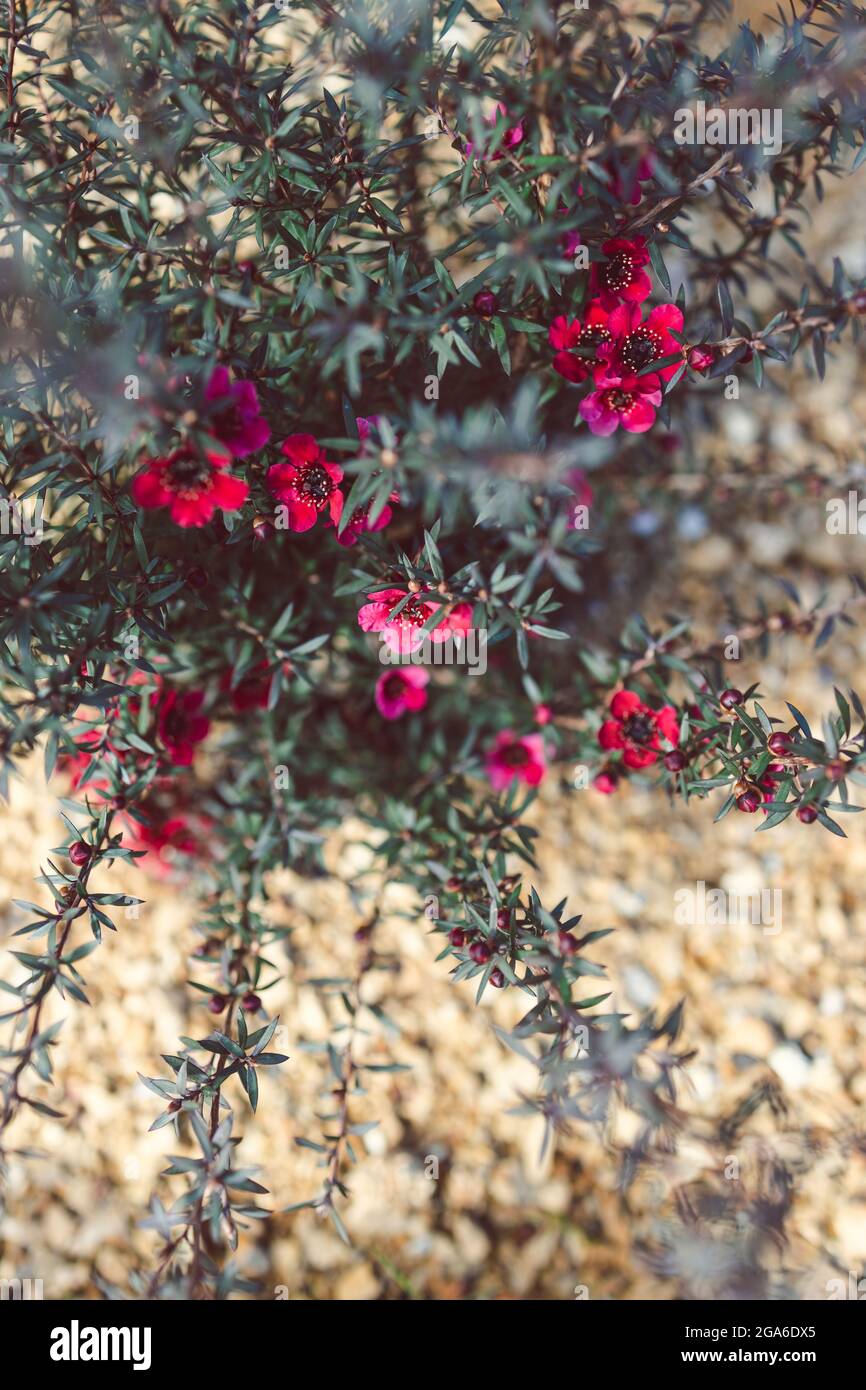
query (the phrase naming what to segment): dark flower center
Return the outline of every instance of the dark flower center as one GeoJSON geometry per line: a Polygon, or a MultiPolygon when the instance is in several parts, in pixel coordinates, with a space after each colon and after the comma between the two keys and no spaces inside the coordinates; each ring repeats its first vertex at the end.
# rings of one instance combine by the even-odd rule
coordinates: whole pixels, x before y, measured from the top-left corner
{"type": "Polygon", "coordinates": [[[642,326],[627,335],[622,346],[621,357],[623,364],[631,371],[636,373],[663,356],[663,341],[661,335],[652,329],[642,326]]]}
{"type": "Polygon", "coordinates": [[[613,388],[603,393],[602,398],[605,409],[619,413],[624,413],[630,410],[636,401],[633,393],[613,388]]]}
{"type": "MultiPolygon", "coordinates": [[[[582,346],[598,348],[611,342],[612,338],[610,332],[601,324],[588,327],[582,333],[579,341],[582,346]]],[[[599,362],[597,353],[593,361],[599,362]]]]}
{"type": "Polygon", "coordinates": [[[398,617],[403,618],[411,624],[417,627],[422,627],[427,620],[429,615],[425,605],[416,597],[412,597],[402,609],[398,617]]]}
{"type": "Polygon", "coordinates": [[[620,292],[631,285],[634,277],[634,257],[630,252],[622,251],[612,257],[601,270],[601,279],[605,288],[615,293],[620,292]]]}
{"type": "Polygon", "coordinates": [[[173,741],[181,741],[187,733],[188,723],[185,712],[176,705],[164,716],[162,727],[164,736],[173,741]]]}
{"type": "Polygon", "coordinates": [[[218,410],[213,419],[215,430],[217,437],[230,437],[240,434],[244,426],[244,418],[237,400],[231,400],[218,410]]]}
{"type": "Polygon", "coordinates": [[[299,499],[312,505],[318,510],[322,509],[337,486],[323,465],[314,462],[300,466],[295,484],[295,492],[299,499]]]}
{"type": "Polygon", "coordinates": [[[521,744],[516,742],[507,745],[499,752],[499,760],[508,767],[517,768],[525,765],[529,758],[528,750],[521,744]]]}
{"type": "Polygon", "coordinates": [[[181,491],[204,489],[210,482],[212,469],[207,460],[199,456],[190,453],[181,455],[170,462],[167,471],[167,481],[174,490],[181,491]]]}
{"type": "Polygon", "coordinates": [[[623,722],[622,729],[624,736],[629,742],[640,745],[648,743],[655,733],[655,726],[652,717],[644,714],[636,713],[623,722]]]}
{"type": "Polygon", "coordinates": [[[401,698],[404,692],[406,682],[401,675],[395,673],[388,676],[383,687],[384,693],[387,699],[392,700],[397,700],[401,698]]]}

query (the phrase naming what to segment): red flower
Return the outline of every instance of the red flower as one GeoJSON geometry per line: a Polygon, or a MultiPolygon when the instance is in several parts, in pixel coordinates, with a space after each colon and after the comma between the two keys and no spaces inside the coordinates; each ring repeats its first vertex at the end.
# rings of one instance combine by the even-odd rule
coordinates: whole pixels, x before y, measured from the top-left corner
{"type": "Polygon", "coordinates": [[[429,673],[419,666],[399,667],[380,676],[376,683],[375,692],[375,699],[378,710],[386,720],[395,720],[400,717],[407,711],[418,711],[426,705],[428,697],[425,688],[430,678],[429,673]]]}
{"type": "Polygon", "coordinates": [[[493,746],[486,755],[486,772],[494,791],[503,791],[515,778],[530,786],[538,786],[546,771],[545,747],[542,736],[536,733],[517,737],[511,730],[503,730],[497,735],[493,746]]]}
{"type": "Polygon", "coordinates": [[[151,704],[156,710],[159,736],[173,763],[179,766],[189,766],[193,760],[194,746],[207,736],[211,722],[198,712],[204,700],[204,691],[194,690],[181,693],[174,690],[162,690],[151,695],[151,704]]]}
{"type": "Polygon", "coordinates": [[[209,522],[217,509],[229,511],[240,508],[248,495],[248,487],[245,482],[224,471],[231,461],[227,456],[208,451],[203,455],[186,443],[166,458],[152,458],[132,480],[132,495],[138,506],[147,509],[169,507],[172,520],[181,527],[200,527],[209,522]]]}
{"type": "Polygon", "coordinates": [[[614,337],[608,326],[608,312],[597,303],[592,303],[582,324],[578,319],[569,321],[566,316],[558,316],[549,327],[549,342],[556,351],[553,364],[555,370],[567,380],[577,383],[586,379],[594,367],[599,367],[608,361],[614,349],[614,337]],[[581,356],[574,350],[578,348],[594,350],[591,355],[581,356]]]}
{"type": "Polygon", "coordinates": [[[627,432],[640,433],[650,429],[655,420],[655,411],[662,399],[659,377],[652,373],[640,377],[628,374],[618,375],[616,369],[611,369],[608,373],[598,376],[596,389],[580,402],[579,411],[593,434],[606,436],[615,432],[620,424],[627,432]]]}
{"type": "Polygon", "coordinates": [[[192,854],[196,852],[198,845],[185,817],[177,816],[160,822],[155,821],[147,825],[135,822],[133,837],[136,847],[155,852],[162,858],[162,850],[169,847],[181,853],[192,854]]]}
{"type": "Polygon", "coordinates": [[[602,244],[602,251],[608,259],[603,263],[594,263],[591,267],[590,292],[598,297],[603,308],[612,311],[622,300],[640,303],[648,297],[651,291],[651,281],[643,268],[650,260],[644,238],[638,236],[631,240],[620,238],[612,238],[602,244]]]}
{"type": "Polygon", "coordinates": [[[613,178],[609,190],[617,198],[625,201],[628,193],[627,201],[633,205],[639,204],[642,196],[641,184],[652,179],[653,175],[653,167],[651,158],[647,156],[641,156],[634,169],[625,169],[620,173],[610,161],[604,165],[613,178]]]}
{"type": "MultiPolygon", "coordinates": [[[[614,361],[624,372],[637,374],[652,363],[672,354],[683,355],[683,347],[669,331],[681,332],[683,325],[683,314],[674,304],[659,305],[651,310],[646,320],[642,320],[639,305],[632,302],[622,304],[610,314],[609,326],[616,339],[614,361]]],[[[658,376],[667,381],[679,370],[679,363],[672,363],[658,370],[658,376]]]]}
{"type": "MultiPolygon", "coordinates": [[[[406,590],[392,588],[373,592],[368,595],[370,601],[361,607],[358,614],[359,626],[366,632],[381,632],[387,646],[393,651],[405,654],[416,650],[423,640],[420,631],[424,625],[443,605],[438,595],[422,592],[412,595],[393,619],[391,613],[406,596],[406,590]]],[[[462,636],[471,626],[472,606],[467,603],[456,603],[437,626],[426,634],[434,642],[443,642],[450,636],[462,636]]]]}
{"type": "Polygon", "coordinates": [[[259,412],[256,389],[252,382],[244,381],[231,382],[227,367],[216,366],[205,389],[205,399],[208,403],[221,402],[219,408],[208,415],[209,431],[237,458],[265,447],[270,437],[270,428],[259,412]]]}
{"type": "MultiPolygon", "coordinates": [[[[361,534],[365,532],[377,532],[385,528],[391,522],[393,515],[392,507],[387,502],[382,508],[372,524],[369,519],[372,499],[367,504],[354,510],[351,517],[342,531],[337,534],[336,538],[339,544],[345,547],[350,547],[356,544],[361,534]]],[[[389,502],[399,502],[400,497],[398,492],[394,491],[390,493],[389,502]]]]}
{"type": "MultiPolygon", "coordinates": [[[[62,754],[58,759],[58,770],[70,776],[71,790],[77,790],[84,780],[87,772],[94,760],[107,744],[107,737],[97,729],[89,729],[74,739],[78,751],[74,754],[62,754]]],[[[107,777],[97,779],[88,779],[85,785],[87,792],[104,792],[110,787],[107,777]]]]}
{"type": "MultiPolygon", "coordinates": [[[[392,520],[393,512],[389,503],[397,503],[401,500],[398,491],[391,491],[388,502],[380,511],[373,525],[369,519],[372,499],[365,505],[355,509],[342,531],[336,535],[337,542],[345,547],[354,546],[363,532],[377,532],[385,528],[392,520]]],[[[361,456],[373,451],[367,447],[375,429],[379,430],[380,416],[356,417],[356,425],[361,446],[360,452],[361,456]]]]}
{"type": "Polygon", "coordinates": [[[624,763],[631,768],[643,768],[655,762],[661,750],[660,737],[677,746],[679,739],[679,719],[674,707],[667,705],[656,711],[644,704],[636,693],[624,689],[614,696],[610,706],[611,718],[602,725],[598,735],[599,744],[604,750],[624,749],[624,763]]]}
{"type": "Polygon", "coordinates": [[[281,446],[281,451],[290,462],[275,464],[268,469],[267,484],[274,496],[287,507],[288,515],[288,529],[299,532],[308,530],[314,526],[319,514],[327,508],[331,521],[335,524],[340,520],[344,498],[338,487],[343,477],[343,469],[328,460],[314,437],[308,434],[295,434],[288,437],[281,446]]]}
{"type": "Polygon", "coordinates": [[[254,708],[263,708],[267,707],[271,686],[271,678],[269,674],[262,676],[261,672],[268,672],[269,666],[267,660],[263,659],[237,683],[233,685],[233,671],[227,670],[220,679],[220,688],[223,693],[230,694],[231,702],[236,711],[245,712],[254,708]]]}
{"type": "Polygon", "coordinates": [[[171,803],[177,798],[171,795],[167,797],[157,792],[155,804],[153,796],[141,807],[142,813],[147,818],[146,823],[129,815],[122,843],[130,849],[144,853],[144,858],[139,861],[151,873],[160,878],[165,878],[170,874],[178,856],[194,856],[205,857],[210,822],[204,817],[195,817],[194,825],[186,812],[170,809],[171,803]]]}

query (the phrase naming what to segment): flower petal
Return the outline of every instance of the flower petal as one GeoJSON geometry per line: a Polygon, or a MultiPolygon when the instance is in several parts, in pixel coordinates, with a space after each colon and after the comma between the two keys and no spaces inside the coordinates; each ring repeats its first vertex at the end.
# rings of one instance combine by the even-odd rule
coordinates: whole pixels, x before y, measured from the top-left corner
{"type": "Polygon", "coordinates": [[[162,473],[150,465],[135,475],[132,481],[131,490],[133,498],[138,506],[146,509],[150,509],[169,505],[174,494],[162,483],[162,473]]]}
{"type": "Polygon", "coordinates": [[[642,702],[638,694],[630,690],[623,690],[615,693],[610,705],[610,711],[614,719],[621,721],[627,718],[632,714],[641,709],[642,702]]]}
{"type": "Polygon", "coordinates": [[[223,510],[234,510],[242,506],[249,493],[249,488],[246,482],[231,474],[219,473],[214,476],[211,492],[215,505],[223,510]]]}

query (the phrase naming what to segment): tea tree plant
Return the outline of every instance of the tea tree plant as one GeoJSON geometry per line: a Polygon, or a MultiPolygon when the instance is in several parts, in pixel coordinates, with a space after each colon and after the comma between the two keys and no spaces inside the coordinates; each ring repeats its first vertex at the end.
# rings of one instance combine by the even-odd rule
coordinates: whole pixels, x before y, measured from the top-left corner
{"type": "MultiPolygon", "coordinates": [[[[624,523],[636,493],[670,510],[665,459],[675,432],[687,447],[741,389],[779,380],[804,353],[818,377],[860,332],[866,289],[842,264],[809,261],[808,208],[864,158],[863,11],[831,0],[781,7],[762,37],[707,0],[634,4],[283,2],[272,5],[10,0],[4,20],[0,146],[3,555],[0,607],[3,790],[34,748],[64,786],[65,838],[42,875],[43,904],[25,904],[23,979],[8,989],[1,1131],[6,1152],[22,1106],[53,1113],[36,1092],[62,1039],[46,1008],[51,994],[86,1000],[80,964],[140,901],[109,890],[115,858],[171,867],[201,903],[191,991],[203,1021],[145,1082],[185,1144],[167,1171],[182,1189],[170,1207],[155,1197],[148,1219],[162,1243],[139,1296],[223,1297],[252,1290],[231,1255],[265,1188],[235,1160],[234,1110],[257,1107],[260,1069],[288,1064],[266,1004],[286,939],[266,910],[274,867],[321,875],[323,840],[351,815],[375,853],[370,878],[412,884],[456,980],[524,993],[528,1011],[507,1043],[535,1060],[539,1088],[521,1104],[544,1115],[550,1133],[627,1104],[643,1122],[628,1169],[687,1122],[675,1103],[681,1012],[635,1024],[608,1012],[594,946],[605,934],[561,903],[545,908],[532,882],[536,829],[524,819],[540,783],[560,768],[585,767],[596,796],[640,780],[660,796],[707,797],[771,830],[789,818],[839,835],[864,771],[864,705],[843,692],[815,731],[794,703],[772,709],[760,691],[761,659],[771,641],[828,640],[863,604],[859,577],[843,605],[810,607],[789,584],[780,603],[762,590],[720,643],[701,645],[688,614],[660,628],[641,616],[614,618],[624,523]]],[[[323,1188],[309,1199],[346,1235],[347,1170],[367,1125],[352,1116],[365,1076],[352,1045],[368,971],[379,969],[374,888],[356,884],[358,974],[318,984],[346,1014],[328,1047],[331,1101],[321,1137],[298,1136],[322,1155],[323,1188]]]]}

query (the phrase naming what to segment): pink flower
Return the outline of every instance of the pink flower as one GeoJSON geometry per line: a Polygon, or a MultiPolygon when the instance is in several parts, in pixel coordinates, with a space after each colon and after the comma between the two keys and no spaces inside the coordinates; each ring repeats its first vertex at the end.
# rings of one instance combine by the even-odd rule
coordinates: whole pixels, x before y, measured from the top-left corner
{"type": "Polygon", "coordinates": [[[231,382],[228,369],[223,366],[216,366],[210,378],[205,393],[206,403],[219,402],[218,410],[208,413],[208,428],[218,441],[226,447],[234,457],[240,457],[265,447],[270,437],[270,428],[259,412],[256,388],[252,382],[244,381],[231,382]]]}
{"type": "Polygon", "coordinates": [[[365,443],[369,440],[374,429],[378,429],[380,416],[373,416],[371,417],[356,417],[355,422],[358,433],[358,437],[361,442],[365,443]]]}
{"type": "Polygon", "coordinates": [[[629,768],[643,768],[654,763],[662,752],[661,737],[677,747],[679,740],[679,718],[674,707],[668,705],[656,710],[644,704],[635,692],[623,689],[613,697],[610,707],[611,718],[601,725],[598,736],[599,745],[605,750],[624,749],[623,761],[629,768]]]}
{"type": "MultiPolygon", "coordinates": [[[[683,347],[669,331],[682,332],[684,315],[676,305],[666,304],[654,307],[642,322],[640,306],[633,301],[621,305],[609,315],[609,329],[617,339],[613,361],[627,373],[638,373],[652,363],[672,354],[683,356],[683,347]]],[[[658,375],[667,382],[679,369],[680,363],[672,363],[658,370],[658,375]]]]}
{"type": "MultiPolygon", "coordinates": [[[[516,125],[508,127],[497,149],[491,157],[496,160],[501,159],[506,151],[514,150],[523,142],[525,135],[522,121],[518,121],[516,125]]],[[[494,112],[490,115],[484,118],[484,125],[494,131],[500,118],[507,119],[508,115],[507,107],[501,102],[496,104],[494,112]]],[[[474,147],[471,142],[467,142],[465,149],[466,157],[471,159],[474,147]]]]}
{"type": "Polygon", "coordinates": [[[554,369],[567,380],[576,383],[584,381],[590,374],[591,370],[606,363],[614,350],[614,338],[608,323],[609,313],[597,303],[592,303],[589,307],[583,322],[577,319],[569,321],[566,316],[558,316],[550,326],[548,335],[550,343],[556,353],[553,363],[554,369]],[[593,350],[585,356],[577,354],[577,348],[593,350]]]}
{"type": "Polygon", "coordinates": [[[150,459],[131,481],[132,496],[139,507],[146,509],[168,507],[172,521],[183,527],[201,527],[211,520],[216,510],[235,510],[242,506],[249,492],[246,482],[226,472],[230,458],[208,450],[203,456],[188,443],[166,457],[150,459]]]}
{"type": "MultiPolygon", "coordinates": [[[[342,531],[337,534],[336,538],[339,544],[345,547],[354,546],[363,532],[377,532],[385,528],[393,518],[393,509],[387,502],[382,508],[372,524],[369,519],[372,498],[367,504],[354,510],[351,517],[342,531]]],[[[392,490],[388,502],[399,503],[400,497],[398,492],[392,490]]]]}
{"type": "Polygon", "coordinates": [[[541,734],[531,734],[518,737],[510,730],[503,730],[497,735],[493,746],[487,754],[485,764],[487,775],[494,790],[499,791],[505,790],[513,780],[517,779],[529,786],[535,786],[540,783],[546,771],[546,760],[544,743],[541,734]]]}
{"type": "Polygon", "coordinates": [[[407,711],[418,711],[426,705],[428,696],[425,688],[430,680],[429,672],[420,667],[408,666],[396,668],[380,676],[376,683],[375,692],[375,701],[379,711],[385,719],[394,720],[399,718],[407,711]]]}
{"type": "Polygon", "coordinates": [[[314,526],[320,512],[327,508],[331,522],[335,524],[340,520],[344,498],[337,485],[343,478],[343,469],[328,460],[314,437],[308,434],[295,434],[288,437],[281,446],[281,451],[290,462],[274,464],[267,471],[267,484],[274,496],[288,508],[288,529],[299,532],[308,530],[314,526]]]}
{"type": "MultiPolygon", "coordinates": [[[[391,618],[392,611],[406,596],[406,590],[391,588],[373,592],[368,595],[370,601],[361,607],[358,614],[359,626],[366,632],[381,632],[388,649],[403,654],[417,650],[424,640],[420,630],[433,614],[444,606],[438,595],[422,592],[411,595],[398,614],[391,618]]],[[[471,627],[472,607],[469,603],[456,603],[448,612],[446,617],[431,631],[426,634],[433,642],[442,642],[450,636],[462,636],[471,627]]]]}
{"type": "MultiPolygon", "coordinates": [[[[582,243],[580,232],[576,229],[572,229],[561,234],[559,240],[560,246],[563,256],[570,259],[574,258],[582,243]]],[[[567,215],[567,210],[564,209],[562,214],[567,215]]]]}
{"type": "MultiPolygon", "coordinates": [[[[372,499],[363,506],[355,509],[342,531],[336,537],[338,543],[345,547],[350,547],[356,544],[360,535],[365,532],[377,532],[385,528],[392,520],[393,512],[389,503],[398,503],[401,497],[397,491],[392,491],[389,496],[389,501],[380,511],[373,525],[369,519],[372,499]]],[[[371,417],[356,417],[355,422],[361,444],[360,455],[374,452],[366,447],[375,429],[378,433],[381,416],[376,415],[371,417]]]]}
{"type": "Polygon", "coordinates": [[[639,303],[648,297],[652,288],[650,279],[642,268],[650,262],[644,238],[637,235],[634,239],[612,238],[602,244],[602,252],[608,258],[604,263],[596,262],[591,265],[590,292],[598,297],[602,307],[610,311],[614,310],[621,300],[639,303]]]}
{"type": "Polygon", "coordinates": [[[605,436],[614,433],[620,424],[627,432],[642,433],[650,429],[655,419],[655,411],[662,399],[659,377],[654,374],[648,374],[640,377],[626,374],[618,375],[613,371],[597,378],[597,388],[582,400],[579,408],[582,418],[587,422],[592,433],[605,436]]]}
{"type": "Polygon", "coordinates": [[[534,722],[543,727],[552,721],[553,713],[549,706],[543,703],[536,706],[533,713],[534,722]]]}
{"type": "Polygon", "coordinates": [[[565,473],[562,480],[572,490],[572,497],[568,504],[569,518],[568,529],[587,529],[578,525],[577,514],[578,508],[583,507],[587,508],[591,507],[594,497],[594,493],[585,473],[581,468],[572,468],[565,473]]]}

